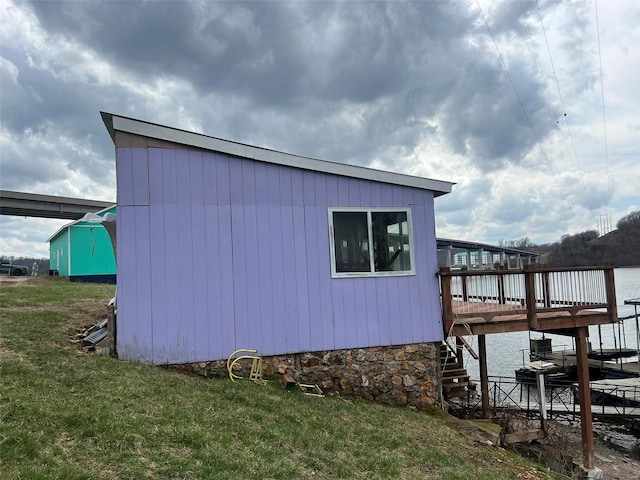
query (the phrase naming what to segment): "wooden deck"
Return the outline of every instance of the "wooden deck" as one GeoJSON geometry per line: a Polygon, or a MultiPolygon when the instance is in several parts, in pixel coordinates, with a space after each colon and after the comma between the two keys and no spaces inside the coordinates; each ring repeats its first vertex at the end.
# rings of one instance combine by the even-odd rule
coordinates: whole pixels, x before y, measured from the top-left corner
{"type": "Polygon", "coordinates": [[[569,334],[576,328],[617,322],[617,310],[612,267],[573,268],[553,269],[530,266],[524,270],[484,271],[456,271],[440,270],[444,327],[446,336],[481,335],[531,330],[560,333],[564,330],[569,334]]]}
{"type": "Polygon", "coordinates": [[[537,310],[537,328],[532,328],[526,311],[495,311],[495,305],[479,306],[476,302],[472,306],[477,310],[471,313],[463,313],[465,309],[469,309],[468,302],[454,301],[454,319],[448,334],[452,336],[481,335],[531,330],[542,331],[548,331],[577,328],[611,323],[611,317],[608,312],[604,312],[591,309],[580,309],[573,307],[569,309],[537,310]],[[482,308],[486,311],[477,311],[482,308]]]}

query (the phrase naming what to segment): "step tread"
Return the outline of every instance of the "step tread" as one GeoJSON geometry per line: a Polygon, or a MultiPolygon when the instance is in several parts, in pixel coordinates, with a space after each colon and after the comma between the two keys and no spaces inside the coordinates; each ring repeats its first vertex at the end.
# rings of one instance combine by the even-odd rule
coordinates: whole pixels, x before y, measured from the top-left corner
{"type": "Polygon", "coordinates": [[[468,374],[467,370],[462,368],[445,368],[442,372],[442,376],[444,377],[461,376],[467,376],[468,374]]]}
{"type": "Polygon", "coordinates": [[[469,384],[469,380],[470,380],[469,376],[459,376],[461,377],[457,377],[443,378],[442,381],[443,386],[449,386],[454,385],[459,386],[463,384],[465,385],[465,386],[469,384]]]}
{"type": "Polygon", "coordinates": [[[463,382],[445,383],[444,382],[442,386],[444,390],[450,390],[458,388],[462,389],[463,387],[467,387],[470,383],[466,381],[463,382]]]}
{"type": "Polygon", "coordinates": [[[456,369],[461,369],[463,368],[459,363],[455,362],[453,363],[449,363],[443,364],[440,366],[444,369],[442,370],[445,371],[456,369]]]}

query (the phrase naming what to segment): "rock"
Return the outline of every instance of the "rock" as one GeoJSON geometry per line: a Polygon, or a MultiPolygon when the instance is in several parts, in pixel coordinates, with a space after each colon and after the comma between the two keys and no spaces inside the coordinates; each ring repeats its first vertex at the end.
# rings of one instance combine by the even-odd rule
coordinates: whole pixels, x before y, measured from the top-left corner
{"type": "Polygon", "coordinates": [[[287,374],[280,376],[280,382],[283,388],[289,388],[296,385],[296,382],[292,376],[288,374],[287,374]]]}
{"type": "Polygon", "coordinates": [[[303,357],[303,363],[302,361],[303,366],[309,368],[314,367],[320,365],[321,361],[318,357],[308,355],[310,356],[307,356],[303,357]]]}
{"type": "Polygon", "coordinates": [[[329,378],[322,381],[322,386],[323,386],[325,390],[332,390],[335,386],[333,379],[329,378]]]}
{"type": "Polygon", "coordinates": [[[416,383],[415,377],[414,377],[410,375],[405,375],[403,378],[403,383],[406,387],[410,387],[415,385],[416,383]]]}

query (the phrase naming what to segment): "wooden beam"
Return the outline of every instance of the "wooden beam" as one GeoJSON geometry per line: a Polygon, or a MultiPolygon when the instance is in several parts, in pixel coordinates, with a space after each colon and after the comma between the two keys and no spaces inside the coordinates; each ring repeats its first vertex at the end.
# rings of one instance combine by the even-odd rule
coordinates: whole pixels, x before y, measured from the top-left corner
{"type": "Polygon", "coordinates": [[[447,275],[450,271],[450,267],[442,267],[439,271],[445,275],[440,275],[441,289],[442,313],[444,336],[445,339],[449,336],[449,332],[453,324],[453,312],[451,290],[451,276],[447,275]]]}
{"type": "Polygon", "coordinates": [[[464,355],[463,348],[464,346],[462,342],[462,337],[458,336],[455,338],[456,350],[456,356],[458,364],[460,368],[464,368],[464,355]]]}
{"type": "Polygon", "coordinates": [[[504,435],[503,444],[508,445],[515,443],[526,442],[536,440],[540,440],[545,438],[546,434],[544,430],[524,430],[526,431],[517,432],[506,434],[504,435]]]}
{"type": "Polygon", "coordinates": [[[480,358],[473,348],[464,338],[465,337],[460,336],[459,338],[460,338],[462,344],[467,350],[474,359],[477,360],[480,358]]]}
{"type": "Polygon", "coordinates": [[[605,264],[604,274],[605,278],[605,287],[608,307],[607,309],[611,315],[610,322],[615,324],[618,320],[617,313],[617,303],[615,291],[615,287],[614,268],[611,263],[607,263],[609,264],[605,264]]]}
{"type": "Polygon", "coordinates": [[[583,466],[590,470],[595,468],[594,449],[594,441],[592,420],[591,401],[587,349],[587,327],[577,329],[576,336],[576,345],[577,367],[578,385],[580,409],[582,438],[582,446],[583,466]]]}
{"type": "Polygon", "coordinates": [[[527,265],[524,269],[524,274],[525,292],[527,312],[527,318],[530,330],[537,330],[538,324],[536,299],[535,280],[535,273],[531,265],[527,265]]]}
{"type": "MultiPolygon", "coordinates": [[[[460,336],[469,335],[469,328],[472,335],[477,335],[501,333],[524,331],[530,331],[529,321],[525,318],[517,318],[519,319],[499,320],[495,320],[491,322],[478,321],[467,319],[464,325],[454,325],[452,329],[446,333],[455,336],[460,336]]],[[[610,317],[607,313],[570,317],[542,318],[538,317],[538,327],[536,331],[546,331],[572,329],[595,325],[610,324],[610,317]]]]}
{"type": "Polygon", "coordinates": [[[486,343],[486,337],[483,335],[478,336],[479,358],[479,369],[481,386],[482,409],[484,418],[490,418],[490,408],[488,378],[486,343]]]}

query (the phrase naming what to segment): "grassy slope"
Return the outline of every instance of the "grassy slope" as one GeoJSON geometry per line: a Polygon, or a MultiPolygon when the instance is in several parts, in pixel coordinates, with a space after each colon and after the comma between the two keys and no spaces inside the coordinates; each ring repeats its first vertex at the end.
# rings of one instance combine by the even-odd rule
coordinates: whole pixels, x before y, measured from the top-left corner
{"type": "Polygon", "coordinates": [[[113,286],[68,283],[62,279],[36,278],[21,284],[0,285],[0,477],[7,479],[176,478],[404,478],[483,479],[548,478],[525,461],[505,451],[475,444],[447,426],[442,417],[354,400],[308,397],[296,391],[284,391],[273,383],[263,388],[247,381],[233,383],[226,379],[206,379],[80,352],[70,341],[72,324],[93,323],[103,316],[105,301],[113,295],[113,286]]]}

